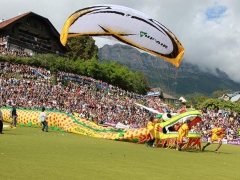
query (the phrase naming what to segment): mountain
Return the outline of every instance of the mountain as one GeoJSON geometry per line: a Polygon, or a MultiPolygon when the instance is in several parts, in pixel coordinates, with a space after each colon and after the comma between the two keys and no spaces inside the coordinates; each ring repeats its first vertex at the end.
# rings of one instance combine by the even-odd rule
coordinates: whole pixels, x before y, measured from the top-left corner
{"type": "Polygon", "coordinates": [[[218,69],[215,70],[215,72],[207,71],[208,72],[203,71],[196,65],[191,64],[182,62],[179,68],[175,68],[174,66],[158,57],[149,54],[138,50],[132,47],[126,45],[118,44],[113,45],[106,45],[99,49],[98,53],[99,61],[114,61],[126,66],[133,71],[140,71],[145,74],[148,80],[149,84],[152,88],[160,87],[164,92],[173,95],[184,95],[196,93],[204,94],[210,96],[214,91],[221,90],[226,90],[230,92],[239,91],[240,89],[240,83],[237,83],[230,79],[228,75],[224,72],[218,69]]]}

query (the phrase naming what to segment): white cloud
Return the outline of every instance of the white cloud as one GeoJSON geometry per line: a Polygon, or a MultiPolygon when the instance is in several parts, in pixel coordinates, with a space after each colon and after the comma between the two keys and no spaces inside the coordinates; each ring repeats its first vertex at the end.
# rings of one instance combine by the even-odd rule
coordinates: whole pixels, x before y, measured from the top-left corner
{"type": "MultiPolygon", "coordinates": [[[[239,70],[240,66],[239,59],[240,61],[240,20],[239,22],[240,13],[239,9],[240,5],[240,1],[232,0],[217,0],[219,1],[211,0],[192,1],[188,0],[153,0],[149,1],[143,0],[85,0],[78,1],[74,0],[63,0],[55,1],[43,0],[39,1],[35,0],[1,0],[0,13],[1,11],[0,17],[4,17],[6,19],[16,16],[20,13],[31,11],[49,19],[60,33],[61,29],[66,19],[74,12],[84,7],[99,4],[116,4],[130,7],[143,12],[151,16],[163,24],[175,34],[185,47],[185,52],[184,61],[194,63],[199,65],[202,67],[206,67],[213,71],[216,67],[224,71],[235,81],[240,82],[239,70]],[[209,18],[209,13],[214,13],[214,18],[209,18]]],[[[101,46],[105,44],[112,44],[116,42],[99,38],[95,38],[97,41],[97,45],[101,46]]]]}

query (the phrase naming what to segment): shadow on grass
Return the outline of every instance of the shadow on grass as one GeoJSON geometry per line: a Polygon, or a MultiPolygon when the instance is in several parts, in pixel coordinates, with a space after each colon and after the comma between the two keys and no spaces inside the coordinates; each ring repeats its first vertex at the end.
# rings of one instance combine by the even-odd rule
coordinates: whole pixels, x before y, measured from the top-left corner
{"type": "Polygon", "coordinates": [[[3,129],[3,132],[9,132],[13,130],[10,129],[3,129]]]}
{"type": "Polygon", "coordinates": [[[14,133],[10,131],[4,130],[3,132],[5,136],[11,135],[12,136],[16,136],[14,135],[18,136],[23,134],[21,133],[14,133]]]}
{"type": "Polygon", "coordinates": [[[221,152],[215,153],[215,151],[209,150],[199,151],[201,150],[189,150],[187,151],[183,151],[181,152],[194,153],[207,153],[220,154],[232,154],[234,153],[225,152],[221,152]]]}

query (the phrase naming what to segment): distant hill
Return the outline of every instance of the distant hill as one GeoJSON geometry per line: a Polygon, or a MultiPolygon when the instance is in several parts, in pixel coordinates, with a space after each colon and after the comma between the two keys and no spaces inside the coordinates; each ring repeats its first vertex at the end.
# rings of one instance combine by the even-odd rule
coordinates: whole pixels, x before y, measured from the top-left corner
{"type": "Polygon", "coordinates": [[[145,74],[149,82],[149,85],[153,88],[159,87],[166,93],[173,95],[184,95],[188,94],[199,93],[207,95],[211,95],[214,91],[221,90],[227,90],[231,92],[236,91],[240,91],[240,83],[237,83],[230,79],[228,75],[224,72],[217,69],[215,75],[211,72],[204,72],[200,70],[198,66],[183,62],[178,69],[169,63],[147,53],[143,53],[132,47],[126,45],[118,44],[113,45],[106,45],[99,49],[98,53],[99,61],[114,61],[119,63],[128,67],[134,71],[140,71],[145,74]]]}

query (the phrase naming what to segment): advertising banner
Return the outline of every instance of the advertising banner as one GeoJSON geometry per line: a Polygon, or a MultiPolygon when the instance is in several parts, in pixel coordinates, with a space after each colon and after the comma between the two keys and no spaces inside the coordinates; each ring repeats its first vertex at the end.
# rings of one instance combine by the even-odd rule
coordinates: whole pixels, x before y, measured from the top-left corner
{"type": "Polygon", "coordinates": [[[240,145],[240,139],[234,139],[232,140],[227,140],[227,144],[240,145]]]}
{"type": "Polygon", "coordinates": [[[129,125],[125,125],[119,122],[116,124],[116,128],[127,129],[129,129],[129,125]]]}

